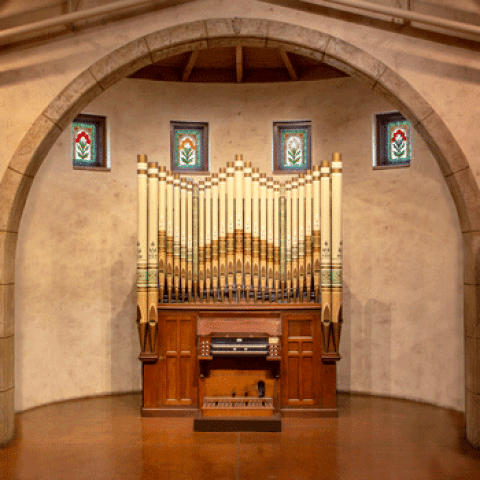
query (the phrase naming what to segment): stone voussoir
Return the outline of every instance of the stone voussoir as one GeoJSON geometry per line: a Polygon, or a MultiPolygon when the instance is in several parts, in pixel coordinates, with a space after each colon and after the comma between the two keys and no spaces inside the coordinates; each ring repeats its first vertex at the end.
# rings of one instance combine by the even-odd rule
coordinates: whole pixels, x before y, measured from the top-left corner
{"type": "Polygon", "coordinates": [[[181,53],[194,51],[208,48],[207,40],[203,39],[198,41],[190,42],[183,43],[168,47],[152,53],[153,60],[156,62],[162,59],[181,54],[181,53]]]}
{"type": "Polygon", "coordinates": [[[435,142],[436,148],[437,151],[448,152],[448,156],[444,158],[447,163],[445,166],[446,174],[454,173],[458,171],[466,169],[469,166],[466,158],[455,139],[441,118],[434,112],[433,112],[421,121],[417,128],[430,146],[431,141],[435,142]],[[428,131],[428,135],[424,133],[428,131]]]}
{"type": "Polygon", "coordinates": [[[67,126],[75,117],[78,111],[91,102],[95,98],[102,93],[103,89],[91,72],[87,69],[62,90],[58,96],[52,101],[44,111],[44,115],[55,123],[64,131],[67,126]]]}
{"type": "Polygon", "coordinates": [[[473,393],[476,393],[476,338],[465,337],[465,386],[467,390],[473,393]]]}
{"type": "Polygon", "coordinates": [[[14,388],[14,337],[12,334],[11,336],[0,338],[0,391],[5,391],[14,388]]]}
{"type": "Polygon", "coordinates": [[[161,31],[150,34],[145,37],[145,40],[149,48],[153,55],[161,49],[178,44],[193,42],[201,40],[206,40],[207,36],[205,21],[199,21],[195,22],[187,23],[165,29],[161,31]]]}
{"type": "Polygon", "coordinates": [[[466,232],[462,234],[463,240],[464,262],[464,282],[468,285],[480,285],[480,231],[472,231],[470,232],[466,232]]]}
{"type": "Polygon", "coordinates": [[[324,52],[310,49],[297,45],[276,40],[267,39],[266,44],[267,48],[273,48],[285,50],[285,51],[308,57],[321,62],[323,61],[325,56],[324,52]]]}
{"type": "Polygon", "coordinates": [[[385,65],[370,55],[356,47],[344,41],[337,38],[331,38],[326,48],[325,53],[326,58],[325,62],[330,63],[333,67],[332,59],[335,59],[354,70],[353,76],[358,76],[358,73],[370,80],[366,82],[372,85],[385,71],[385,65]]]}
{"type": "Polygon", "coordinates": [[[4,446],[13,439],[14,435],[14,420],[15,416],[14,405],[14,390],[13,388],[4,392],[0,392],[0,447],[4,446]]]}
{"type": "Polygon", "coordinates": [[[390,68],[387,67],[384,71],[377,79],[374,89],[380,93],[393,103],[400,104],[405,115],[415,124],[419,123],[433,112],[431,105],[423,99],[419,93],[406,81],[390,68]]]}
{"type": "Polygon", "coordinates": [[[0,230],[18,232],[20,221],[29,191],[33,182],[33,178],[18,172],[8,167],[0,183],[0,230]]]}
{"type": "Polygon", "coordinates": [[[206,30],[208,39],[223,37],[244,37],[261,38],[266,39],[267,35],[269,22],[266,20],[246,18],[237,18],[225,19],[210,19],[205,21],[206,30]]]}
{"type": "Polygon", "coordinates": [[[306,49],[306,50],[311,49],[324,53],[330,39],[329,35],[321,32],[292,24],[280,22],[269,22],[267,36],[268,40],[277,41],[299,45],[306,49]]]}
{"type": "Polygon", "coordinates": [[[18,238],[18,234],[13,232],[0,231],[0,284],[13,284],[15,276],[15,257],[16,243],[18,238]]]}
{"type": "Polygon", "coordinates": [[[265,38],[251,37],[246,37],[239,36],[235,37],[225,37],[211,38],[207,39],[207,44],[208,48],[218,48],[239,46],[246,47],[250,47],[263,48],[267,46],[267,42],[265,38]]]}
{"type": "Polygon", "coordinates": [[[38,170],[46,155],[50,149],[62,132],[61,128],[50,119],[41,114],[35,121],[21,141],[9,165],[14,170],[24,174],[33,178],[38,170]]]}
{"type": "Polygon", "coordinates": [[[471,231],[480,231],[480,193],[474,176],[470,168],[466,168],[445,177],[447,183],[449,187],[455,202],[457,205],[462,232],[471,231]]]}
{"type": "Polygon", "coordinates": [[[15,311],[14,288],[14,284],[8,285],[0,285],[0,337],[5,337],[9,336],[14,335],[14,317],[15,311]]]}
{"type": "Polygon", "coordinates": [[[475,338],[477,330],[477,321],[479,312],[478,311],[479,306],[477,301],[478,295],[478,285],[464,285],[464,329],[466,337],[475,338]]]}
{"type": "Polygon", "coordinates": [[[153,63],[152,57],[148,46],[145,37],[143,37],[129,43],[122,47],[112,52],[92,65],[89,69],[91,73],[104,90],[118,81],[141,68],[153,63]]]}

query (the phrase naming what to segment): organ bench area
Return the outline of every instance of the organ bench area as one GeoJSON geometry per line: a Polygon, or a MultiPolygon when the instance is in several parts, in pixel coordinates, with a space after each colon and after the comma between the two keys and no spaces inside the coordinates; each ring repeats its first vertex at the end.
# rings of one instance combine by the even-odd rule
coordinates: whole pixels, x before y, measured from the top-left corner
{"type": "Polygon", "coordinates": [[[154,163],[147,163],[144,155],[138,156],[138,205],[137,318],[143,370],[143,416],[193,416],[196,431],[281,431],[281,416],[336,416],[336,362],[340,359],[339,350],[342,316],[341,162],[339,154],[334,154],[332,167],[326,162],[303,175],[290,176],[283,184],[260,174],[239,156],[217,174],[198,182],[184,180],[154,163]]]}

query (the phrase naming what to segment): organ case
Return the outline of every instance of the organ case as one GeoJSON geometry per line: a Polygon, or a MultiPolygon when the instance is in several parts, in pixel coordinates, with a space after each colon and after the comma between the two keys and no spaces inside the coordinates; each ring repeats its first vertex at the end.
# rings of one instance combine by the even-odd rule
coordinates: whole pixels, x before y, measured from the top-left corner
{"type": "Polygon", "coordinates": [[[341,163],[340,154],[334,154],[331,171],[329,161],[300,176],[291,176],[282,182],[268,177],[239,156],[216,174],[197,181],[188,180],[146,161],[146,155],[138,156],[138,239],[137,284],[138,296],[137,319],[143,368],[143,399],[142,414],[147,416],[182,415],[222,418],[231,417],[327,416],[336,414],[336,362],[340,359],[339,348],[342,318],[342,294],[341,163]]]}

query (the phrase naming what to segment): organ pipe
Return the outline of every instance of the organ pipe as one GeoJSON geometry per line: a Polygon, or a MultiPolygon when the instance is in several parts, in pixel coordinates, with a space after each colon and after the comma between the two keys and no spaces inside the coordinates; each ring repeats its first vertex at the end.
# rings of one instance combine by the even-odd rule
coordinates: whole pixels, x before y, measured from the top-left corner
{"type": "Polygon", "coordinates": [[[323,351],[338,353],[342,321],[342,165],[340,153],[334,153],[332,164],[325,162],[298,176],[290,176],[283,182],[269,178],[238,156],[224,168],[200,181],[183,178],[154,163],[147,163],[146,155],[139,155],[137,161],[138,202],[137,317],[142,352],[153,352],[156,348],[158,303],[224,301],[227,295],[231,303],[236,292],[236,302],[247,301],[253,296],[255,302],[312,302],[321,304],[321,328],[323,336],[323,351]]]}
{"type": "Polygon", "coordinates": [[[324,346],[324,351],[329,351],[330,347],[331,304],[331,232],[330,209],[330,167],[328,161],[323,161],[321,167],[321,294],[322,310],[321,314],[322,330],[324,346]]]}
{"type": "Polygon", "coordinates": [[[148,317],[147,286],[148,279],[147,256],[147,248],[148,244],[147,235],[147,204],[148,200],[147,171],[147,159],[146,155],[138,155],[137,160],[137,187],[138,191],[137,202],[137,290],[137,321],[141,348],[141,352],[145,351],[145,346],[148,317]]]}
{"type": "Polygon", "coordinates": [[[157,321],[158,295],[158,205],[158,194],[159,186],[158,163],[151,161],[148,165],[148,217],[147,228],[148,252],[147,257],[148,279],[147,295],[148,307],[148,332],[147,336],[150,350],[153,353],[156,349],[157,321]]]}
{"type": "Polygon", "coordinates": [[[331,221],[332,231],[332,269],[331,271],[332,285],[331,289],[332,293],[332,323],[334,346],[335,353],[339,353],[339,349],[341,328],[343,320],[342,315],[342,287],[343,283],[342,274],[343,251],[342,228],[342,210],[341,206],[342,190],[342,162],[340,153],[334,153],[332,161],[331,178],[332,202],[332,217],[331,221]]]}

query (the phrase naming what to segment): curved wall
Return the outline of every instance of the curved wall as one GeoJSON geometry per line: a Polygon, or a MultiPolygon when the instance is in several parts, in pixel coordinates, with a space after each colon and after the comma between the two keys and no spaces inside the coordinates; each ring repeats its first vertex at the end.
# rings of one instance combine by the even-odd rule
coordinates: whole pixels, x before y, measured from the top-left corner
{"type": "Polygon", "coordinates": [[[461,236],[455,207],[437,163],[420,137],[414,134],[414,158],[411,168],[373,172],[371,165],[371,134],[374,113],[393,110],[384,98],[351,79],[270,85],[226,85],[174,84],[125,79],[105,92],[86,108],[85,112],[107,115],[110,125],[112,172],[73,171],[70,158],[70,128],[66,129],[49,153],[37,175],[26,204],[19,234],[16,263],[16,410],[20,410],[48,402],[88,395],[140,389],[139,349],[135,326],[136,208],[136,154],[147,153],[150,159],[169,164],[169,120],[209,121],[211,170],[215,171],[239,152],[263,171],[271,172],[272,122],[278,120],[312,119],[314,164],[331,157],[332,151],[341,151],[344,158],[345,321],[338,378],[340,389],[409,397],[459,409],[464,407],[462,272],[461,236]]]}

